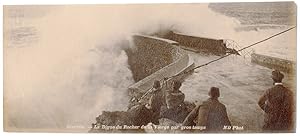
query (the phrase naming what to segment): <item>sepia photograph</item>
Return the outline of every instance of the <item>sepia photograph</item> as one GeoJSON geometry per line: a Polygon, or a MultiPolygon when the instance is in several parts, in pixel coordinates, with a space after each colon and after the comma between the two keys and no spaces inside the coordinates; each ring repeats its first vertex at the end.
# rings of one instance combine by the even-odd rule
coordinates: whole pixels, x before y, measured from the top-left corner
{"type": "Polygon", "coordinates": [[[5,132],[82,133],[185,133],[191,134],[214,133],[296,133],[297,103],[297,6],[295,2],[275,2],[268,2],[161,3],[93,4],[3,5],[3,128],[5,132]]]}

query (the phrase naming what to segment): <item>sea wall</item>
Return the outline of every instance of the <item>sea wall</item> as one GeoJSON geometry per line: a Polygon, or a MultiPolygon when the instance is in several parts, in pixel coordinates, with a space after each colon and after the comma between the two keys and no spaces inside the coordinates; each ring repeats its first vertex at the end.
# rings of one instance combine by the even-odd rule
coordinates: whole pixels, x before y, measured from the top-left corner
{"type": "MultiPolygon", "coordinates": [[[[161,80],[167,77],[173,76],[181,73],[190,69],[194,67],[194,64],[192,60],[186,52],[178,47],[178,43],[170,40],[150,36],[138,35],[134,35],[132,40],[133,40],[134,47],[129,55],[129,64],[134,76],[139,80],[128,88],[129,94],[132,97],[138,98],[148,90],[152,88],[154,80],[161,80]]],[[[184,74],[175,78],[177,80],[181,80],[189,74],[184,74]]],[[[167,81],[170,82],[170,80],[167,81]]]]}
{"type": "Polygon", "coordinates": [[[131,70],[133,74],[133,77],[136,82],[148,76],[166,66],[170,64],[176,60],[182,55],[179,51],[174,45],[178,44],[177,42],[166,39],[142,35],[133,35],[132,37],[133,47],[131,50],[127,51],[128,57],[128,62],[131,70]]]}
{"type": "Polygon", "coordinates": [[[268,56],[254,53],[252,54],[251,55],[251,62],[271,69],[274,69],[289,73],[294,73],[296,69],[296,63],[292,61],[284,59],[268,56]]]}
{"type": "Polygon", "coordinates": [[[226,46],[223,41],[224,40],[218,39],[207,38],[194,36],[184,34],[176,33],[172,31],[171,31],[163,37],[178,42],[180,46],[181,47],[185,49],[190,50],[195,52],[199,52],[216,55],[220,56],[226,54],[226,46]]]}

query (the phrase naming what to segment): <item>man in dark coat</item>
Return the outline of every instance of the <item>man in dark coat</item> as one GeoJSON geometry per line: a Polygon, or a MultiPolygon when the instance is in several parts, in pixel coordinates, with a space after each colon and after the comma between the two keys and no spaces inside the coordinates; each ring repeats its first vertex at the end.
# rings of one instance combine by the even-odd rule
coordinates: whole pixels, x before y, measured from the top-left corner
{"type": "Polygon", "coordinates": [[[157,124],[159,123],[158,119],[160,118],[161,107],[164,103],[164,97],[161,86],[159,81],[155,80],[157,81],[154,81],[153,90],[150,92],[151,96],[149,102],[150,109],[152,110],[153,114],[152,119],[152,123],[157,124]]]}
{"type": "Polygon", "coordinates": [[[178,123],[184,122],[183,121],[186,115],[184,115],[184,111],[182,110],[185,110],[184,103],[185,95],[179,90],[182,84],[180,81],[174,81],[173,83],[173,87],[171,91],[166,92],[166,98],[165,96],[167,108],[163,113],[162,116],[163,118],[167,118],[172,120],[178,123]]]}
{"type": "Polygon", "coordinates": [[[189,114],[186,118],[183,123],[183,126],[204,126],[207,128],[203,131],[209,132],[212,132],[225,131],[224,126],[231,126],[231,123],[228,117],[225,105],[219,102],[218,98],[220,95],[219,90],[220,89],[215,87],[211,87],[209,94],[210,98],[202,103],[202,104],[196,106],[189,114]]]}
{"type": "Polygon", "coordinates": [[[292,122],[293,102],[293,97],[292,93],[288,88],[284,87],[282,83],[282,79],[284,78],[284,75],[280,72],[276,70],[272,72],[272,78],[274,82],[274,86],[267,90],[265,92],[261,98],[259,100],[258,104],[263,111],[265,112],[265,116],[263,130],[268,131],[286,131],[291,130],[292,126],[292,122]]]}
{"type": "Polygon", "coordinates": [[[168,92],[167,92],[166,96],[166,100],[167,108],[170,109],[181,107],[184,102],[185,97],[184,93],[183,93],[179,90],[182,84],[180,81],[174,81],[173,86],[173,90],[172,90],[168,92]]]}

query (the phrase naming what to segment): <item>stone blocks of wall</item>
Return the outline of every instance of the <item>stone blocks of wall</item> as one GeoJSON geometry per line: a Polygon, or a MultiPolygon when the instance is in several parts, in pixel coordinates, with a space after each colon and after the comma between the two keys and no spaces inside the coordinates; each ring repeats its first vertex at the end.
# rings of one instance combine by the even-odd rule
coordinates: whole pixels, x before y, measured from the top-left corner
{"type": "MultiPolygon", "coordinates": [[[[155,80],[161,80],[167,77],[177,75],[193,68],[194,68],[194,62],[184,50],[180,49],[177,45],[178,43],[173,41],[160,38],[140,35],[134,35],[133,40],[136,47],[134,56],[130,56],[135,58],[130,58],[140,60],[140,57],[144,57],[149,60],[154,60],[161,63],[152,63],[148,61],[146,63],[142,61],[138,61],[134,63],[135,65],[146,68],[152,69],[153,71],[149,72],[150,74],[145,77],[129,87],[128,89],[129,93],[129,96],[133,97],[138,98],[150,89],[151,89],[155,80]],[[161,68],[159,69],[154,71],[155,68],[161,68]],[[142,47],[144,46],[151,46],[149,47],[142,47]]],[[[190,74],[183,74],[175,78],[177,80],[181,80],[190,74]]],[[[140,70],[138,69],[135,73],[144,72],[144,70],[140,70]]],[[[167,81],[169,82],[175,79],[172,79],[167,81]]]]}
{"type": "Polygon", "coordinates": [[[274,69],[289,73],[294,73],[296,68],[296,63],[292,61],[284,59],[268,56],[254,53],[252,54],[251,55],[251,62],[271,69],[274,69]]]}
{"type": "Polygon", "coordinates": [[[133,49],[129,50],[131,51],[127,51],[128,53],[128,62],[133,73],[133,77],[135,81],[138,81],[148,76],[157,71],[179,58],[178,49],[175,48],[171,45],[179,43],[166,39],[141,35],[133,35],[132,38],[134,45],[133,49]]]}
{"type": "Polygon", "coordinates": [[[165,38],[178,42],[181,47],[195,52],[199,52],[216,55],[220,56],[226,54],[226,46],[223,41],[224,40],[215,39],[200,37],[193,36],[184,34],[176,33],[172,31],[170,31],[165,37],[165,38]]]}

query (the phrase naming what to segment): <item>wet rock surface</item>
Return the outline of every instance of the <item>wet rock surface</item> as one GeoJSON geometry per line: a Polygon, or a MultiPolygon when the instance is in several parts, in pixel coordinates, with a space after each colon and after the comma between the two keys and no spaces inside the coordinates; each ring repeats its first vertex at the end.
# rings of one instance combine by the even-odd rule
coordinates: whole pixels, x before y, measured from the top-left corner
{"type": "MultiPolygon", "coordinates": [[[[96,123],[92,123],[92,129],[88,132],[93,133],[108,133],[115,132],[113,133],[120,132],[139,133],[146,132],[162,132],[160,131],[155,131],[151,129],[148,129],[153,127],[153,123],[151,122],[152,116],[153,115],[152,111],[146,108],[145,105],[136,105],[126,111],[104,111],[97,117],[96,118],[96,123]]],[[[190,102],[184,102],[184,103],[181,107],[176,110],[172,110],[170,111],[165,107],[163,107],[160,115],[159,124],[155,124],[157,125],[162,126],[175,126],[183,122],[185,118],[192,110],[195,106],[195,104],[190,102]]]]}

